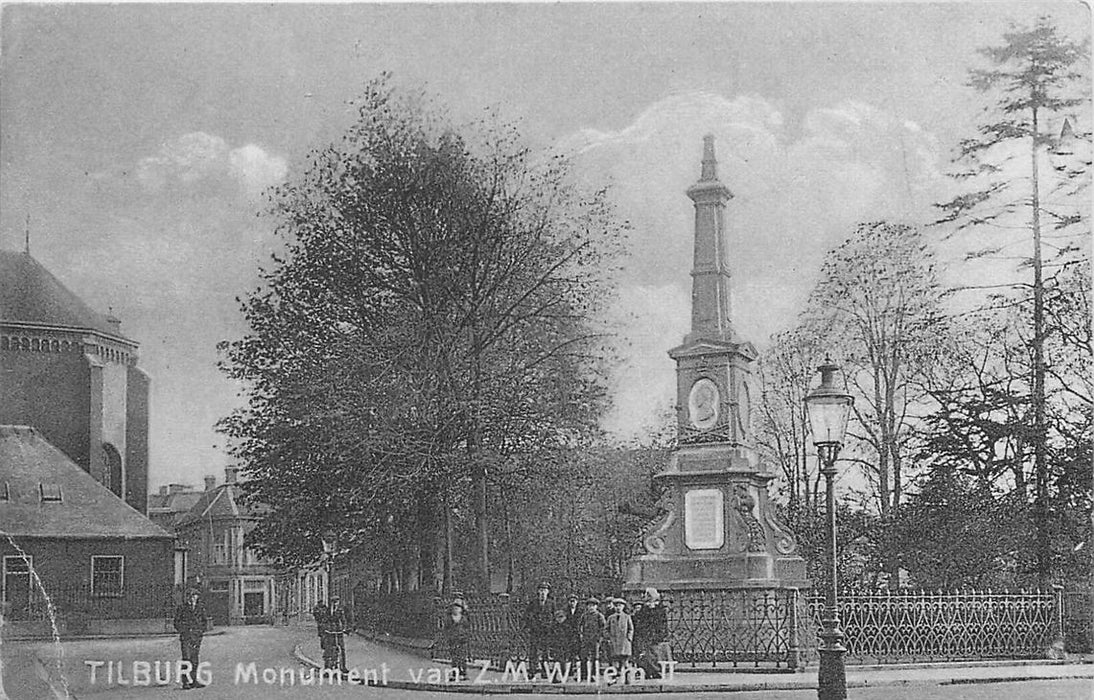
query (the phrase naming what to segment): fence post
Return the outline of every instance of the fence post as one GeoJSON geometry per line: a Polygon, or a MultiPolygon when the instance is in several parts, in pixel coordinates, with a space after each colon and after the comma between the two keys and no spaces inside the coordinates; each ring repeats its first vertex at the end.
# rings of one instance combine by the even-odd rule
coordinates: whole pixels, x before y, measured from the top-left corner
{"type": "Polygon", "coordinates": [[[787,664],[788,669],[795,670],[799,668],[801,664],[800,637],[798,608],[799,602],[799,590],[796,588],[789,588],[789,619],[790,631],[787,664]]]}
{"type": "Polygon", "coordinates": [[[1054,633],[1049,652],[1050,658],[1056,658],[1058,648],[1059,658],[1064,658],[1065,647],[1064,612],[1064,604],[1063,595],[1064,587],[1060,584],[1052,584],[1054,600],[1054,633]]]}
{"type": "Polygon", "coordinates": [[[498,664],[500,668],[503,668],[507,660],[512,657],[512,653],[513,640],[510,632],[511,628],[510,612],[511,598],[508,592],[499,594],[500,607],[499,624],[500,638],[504,640],[504,650],[505,658],[491,659],[494,663],[498,664]]]}

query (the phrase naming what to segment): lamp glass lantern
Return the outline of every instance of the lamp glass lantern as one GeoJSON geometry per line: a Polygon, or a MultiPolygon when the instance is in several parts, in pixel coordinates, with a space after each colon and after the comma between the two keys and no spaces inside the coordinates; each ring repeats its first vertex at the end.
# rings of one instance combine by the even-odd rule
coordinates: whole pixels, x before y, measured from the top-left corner
{"type": "Polygon", "coordinates": [[[805,401],[807,413],[814,444],[819,447],[828,446],[837,448],[843,444],[845,437],[851,409],[854,398],[835,385],[835,376],[840,367],[828,362],[818,368],[821,373],[821,384],[810,392],[805,401]]]}

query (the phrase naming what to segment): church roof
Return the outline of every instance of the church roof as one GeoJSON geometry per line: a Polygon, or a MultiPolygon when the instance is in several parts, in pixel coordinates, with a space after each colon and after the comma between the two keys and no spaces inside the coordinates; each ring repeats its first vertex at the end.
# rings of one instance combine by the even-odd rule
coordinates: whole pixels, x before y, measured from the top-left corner
{"type": "Polygon", "coordinates": [[[15,323],[28,325],[69,328],[96,332],[118,339],[127,340],[106,316],[95,311],[76,295],[68,289],[51,273],[27,252],[0,250],[0,323],[15,323]]]}
{"type": "Polygon", "coordinates": [[[69,538],[156,538],[173,539],[173,535],[153,523],[97,481],[46,440],[37,429],[27,426],[0,425],[0,531],[16,537],[27,536],[69,538]]]}

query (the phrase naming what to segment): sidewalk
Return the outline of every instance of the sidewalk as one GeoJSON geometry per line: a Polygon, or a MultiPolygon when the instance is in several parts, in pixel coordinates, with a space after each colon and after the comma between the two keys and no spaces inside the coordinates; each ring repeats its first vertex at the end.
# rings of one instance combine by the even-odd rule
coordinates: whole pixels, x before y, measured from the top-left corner
{"type": "MultiPolygon", "coordinates": [[[[593,695],[609,693],[682,693],[808,690],[817,688],[817,671],[815,666],[803,672],[769,672],[722,670],[678,669],[671,678],[609,684],[602,678],[596,683],[570,677],[552,682],[526,680],[523,675],[486,670],[479,664],[468,668],[469,680],[457,681],[450,677],[448,664],[425,658],[429,646],[422,642],[406,644],[412,640],[399,640],[401,648],[379,641],[349,636],[346,645],[347,666],[368,677],[368,683],[395,689],[478,694],[540,694],[593,695]]],[[[848,666],[847,688],[929,685],[952,685],[1059,679],[1091,679],[1094,689],[1094,665],[1089,658],[1067,661],[1032,661],[937,664],[857,667],[848,666]]],[[[321,666],[321,653],[317,641],[299,646],[293,653],[302,664],[321,666]]]]}

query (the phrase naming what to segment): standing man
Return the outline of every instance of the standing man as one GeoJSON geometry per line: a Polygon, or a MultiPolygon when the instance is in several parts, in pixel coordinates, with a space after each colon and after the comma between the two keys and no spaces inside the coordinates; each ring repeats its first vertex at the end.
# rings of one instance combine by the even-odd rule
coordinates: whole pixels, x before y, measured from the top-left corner
{"type": "Polygon", "coordinates": [[[195,679],[198,670],[200,646],[207,627],[207,616],[198,589],[191,588],[187,593],[185,600],[177,607],[174,620],[174,627],[179,634],[182,660],[189,663],[190,668],[188,672],[180,672],[183,689],[199,688],[206,687],[195,679]]]}
{"type": "Polygon", "coordinates": [[[571,593],[565,610],[566,618],[566,622],[569,629],[569,641],[567,650],[568,654],[568,660],[576,662],[580,660],[580,641],[579,628],[580,620],[584,612],[576,593],[571,593]]]}
{"type": "Polygon", "coordinates": [[[553,606],[549,600],[550,584],[545,581],[540,584],[537,590],[537,598],[529,603],[525,611],[524,626],[528,639],[528,661],[533,670],[533,679],[546,671],[550,642],[549,637],[553,616],[553,606]]]}
{"type": "Polygon", "coordinates": [[[340,670],[343,674],[348,673],[345,657],[344,636],[348,628],[348,620],[346,612],[342,606],[338,595],[331,595],[329,606],[323,615],[319,625],[321,632],[321,645],[323,650],[324,668],[340,670]]]}

